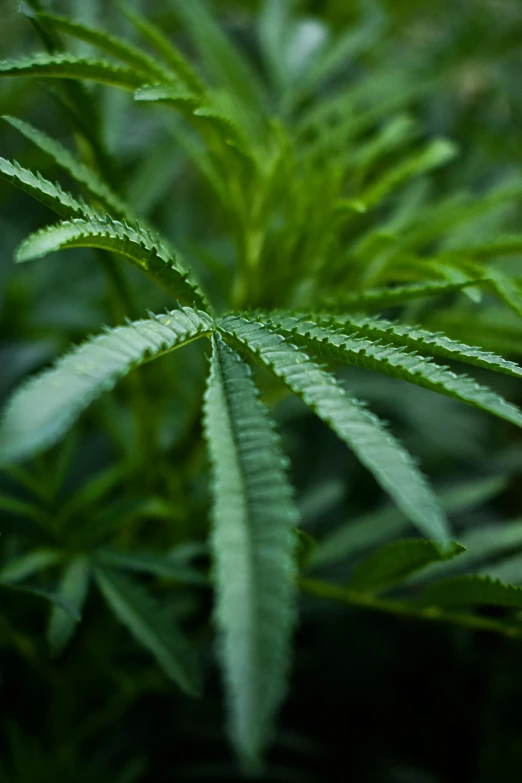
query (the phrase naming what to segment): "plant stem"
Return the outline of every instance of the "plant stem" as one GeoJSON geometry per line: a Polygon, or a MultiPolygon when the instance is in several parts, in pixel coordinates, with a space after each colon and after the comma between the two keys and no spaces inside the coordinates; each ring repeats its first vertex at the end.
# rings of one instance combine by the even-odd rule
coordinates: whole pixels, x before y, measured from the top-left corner
{"type": "Polygon", "coordinates": [[[512,638],[522,638],[522,623],[514,624],[463,612],[451,612],[436,606],[425,606],[414,602],[409,603],[380,598],[372,594],[359,592],[348,588],[330,584],[318,580],[302,579],[299,583],[299,587],[305,594],[371,610],[424,620],[449,623],[455,625],[471,629],[499,633],[512,638]]]}

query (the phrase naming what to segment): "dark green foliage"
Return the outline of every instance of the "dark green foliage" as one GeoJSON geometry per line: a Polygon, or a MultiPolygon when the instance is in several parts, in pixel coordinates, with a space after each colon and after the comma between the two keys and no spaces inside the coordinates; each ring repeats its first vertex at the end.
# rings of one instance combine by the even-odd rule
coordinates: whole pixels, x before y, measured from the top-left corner
{"type": "MultiPolygon", "coordinates": [[[[45,692],[49,737],[23,758],[31,739],[10,728],[0,780],[24,783],[45,766],[53,780],[147,780],[149,760],[133,753],[134,714],[148,698],[161,700],[161,713],[137,725],[154,748],[168,720],[178,721],[176,754],[215,730],[214,661],[221,671],[231,743],[244,772],[274,778],[295,779],[271,759],[304,741],[285,730],[285,698],[293,711],[319,671],[332,684],[323,658],[310,675],[306,650],[330,634],[341,659],[365,662],[364,640],[410,621],[421,639],[424,623],[494,633],[496,641],[522,638],[520,618],[522,573],[518,494],[522,312],[522,243],[517,220],[522,194],[520,178],[505,173],[519,166],[522,151],[510,133],[508,159],[497,139],[503,112],[484,117],[477,137],[472,79],[486,78],[478,63],[466,83],[467,48],[491,66],[492,51],[472,48],[458,8],[440,21],[435,7],[417,11],[381,0],[349,9],[349,4],[264,0],[258,8],[199,0],[151,5],[149,20],[130,4],[117,12],[97,2],[75,4],[83,18],[61,16],[33,0],[23,7],[46,51],[1,61],[4,150],[0,163],[3,241],[0,269],[2,408],[0,419],[0,580],[6,619],[0,618],[0,644],[45,692]],[[78,669],[88,678],[85,725],[64,752],[44,756],[77,707],[69,695],[78,685],[78,669]],[[129,736],[124,749],[108,750],[85,766],[78,760],[121,719],[129,736]],[[51,602],[46,632],[34,630],[46,606],[34,596],[51,602]],[[12,270],[2,258],[46,261],[12,270]],[[417,41],[423,12],[434,37],[417,41]],[[43,226],[47,207],[61,219],[43,226]],[[45,80],[45,92],[21,76],[45,80]],[[412,523],[426,539],[408,539],[412,523]],[[224,7],[223,23],[211,6],[224,7]],[[345,618],[335,604],[351,606],[345,618]]],[[[402,767],[382,751],[383,766],[361,771],[360,781],[451,780],[402,767]]],[[[233,777],[235,766],[193,768],[189,750],[166,779],[233,777]]],[[[512,88],[512,62],[505,56],[497,100],[512,88]]],[[[490,19],[482,0],[472,0],[469,14],[490,19]]],[[[511,51],[506,29],[498,51],[511,51]]]]}

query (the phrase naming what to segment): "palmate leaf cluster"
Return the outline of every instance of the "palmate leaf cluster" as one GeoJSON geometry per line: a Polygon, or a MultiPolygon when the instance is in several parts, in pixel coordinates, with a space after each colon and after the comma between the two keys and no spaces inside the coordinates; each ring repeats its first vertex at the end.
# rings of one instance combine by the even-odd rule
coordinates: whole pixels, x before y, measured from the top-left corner
{"type": "MultiPolygon", "coordinates": [[[[513,230],[510,211],[522,199],[522,179],[504,178],[479,198],[464,191],[436,198],[429,192],[434,178],[459,152],[447,138],[423,139],[411,109],[418,95],[434,88],[429,79],[412,84],[403,65],[332,89],[347,63],[376,40],[380,23],[369,18],[354,35],[316,44],[306,58],[287,63],[299,23],[289,3],[266,0],[256,29],[264,65],[262,73],[235,47],[200,0],[174,4],[175,13],[196,54],[193,64],[158,27],[129,8],[124,11],[143,47],[35,7],[29,12],[49,51],[0,63],[0,75],[55,80],[79,141],[77,153],[23,119],[3,117],[71,179],[81,196],[12,160],[0,158],[0,176],[56,213],[60,221],[35,231],[17,246],[16,261],[27,262],[64,249],[93,248],[113,287],[117,323],[65,352],[52,366],[24,381],[6,404],[0,424],[0,464],[42,500],[46,488],[18,466],[60,444],[89,406],[128,376],[148,482],[177,469],[149,425],[154,418],[138,368],[197,341],[210,358],[202,407],[194,387],[192,405],[200,411],[211,468],[210,569],[197,566],[198,548],[186,551],[186,541],[165,554],[107,546],[108,533],[139,517],[176,518],[174,504],[155,495],[132,509],[103,502],[133,472],[119,460],[66,500],[55,520],[44,505],[0,495],[0,508],[61,535],[67,546],[34,548],[9,561],[0,573],[5,588],[30,591],[53,602],[47,637],[52,654],[61,654],[73,637],[92,584],[115,615],[183,691],[196,696],[203,689],[197,641],[137,575],[169,580],[196,592],[214,588],[219,657],[227,692],[230,732],[237,753],[247,770],[258,768],[287,690],[299,592],[380,611],[522,636],[521,595],[516,561],[483,566],[491,536],[464,531],[456,544],[447,520],[446,507],[411,454],[387,425],[332,370],[342,365],[401,380],[481,410],[515,427],[522,427],[522,412],[500,394],[466,373],[462,365],[520,378],[522,369],[501,353],[515,354],[516,331],[485,329],[458,314],[482,302],[521,316],[520,281],[504,261],[522,251],[522,235],[513,230]],[[158,165],[181,148],[216,206],[207,216],[225,226],[227,266],[198,246],[183,254],[152,226],[148,211],[125,197],[97,126],[93,96],[86,84],[123,89],[143,112],[153,111],[168,140],[158,165]],[[397,508],[386,516],[338,529],[300,556],[300,515],[290,481],[288,460],[262,383],[294,395],[349,448],[397,508]],[[119,263],[120,256],[160,287],[170,299],[168,310],[135,316],[119,263]],[[334,583],[316,578],[321,569],[349,560],[344,578],[334,583]],[[41,590],[35,577],[56,566],[62,571],[55,590],[41,590]],[[72,54],[62,45],[69,38],[93,47],[89,56],[72,54]],[[476,606],[496,606],[504,612],[493,619],[476,612],[476,606]],[[410,522],[424,538],[404,540],[410,522]],[[88,134],[73,121],[87,116],[88,134]]],[[[509,522],[495,540],[499,555],[513,548],[519,526],[509,522]]],[[[117,414],[109,407],[106,426],[118,430],[117,414]]],[[[168,207],[175,211],[184,198],[181,189],[168,207]]]]}

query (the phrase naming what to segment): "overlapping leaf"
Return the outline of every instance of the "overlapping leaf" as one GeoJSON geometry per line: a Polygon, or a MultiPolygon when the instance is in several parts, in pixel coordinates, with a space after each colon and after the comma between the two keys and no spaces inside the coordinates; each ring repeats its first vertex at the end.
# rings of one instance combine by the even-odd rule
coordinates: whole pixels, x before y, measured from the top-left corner
{"type": "Polygon", "coordinates": [[[341,333],[331,328],[317,326],[313,321],[287,316],[274,316],[271,320],[272,325],[295,342],[319,356],[334,359],[381,372],[400,379],[408,381],[467,403],[506,420],[518,426],[522,426],[522,412],[490,389],[480,385],[467,376],[455,374],[447,368],[434,363],[430,358],[407,352],[398,347],[355,335],[341,333]]]}
{"type": "Polygon", "coordinates": [[[311,361],[303,351],[297,349],[281,335],[265,326],[238,316],[227,316],[220,323],[220,328],[287,384],[292,391],[296,394],[352,448],[362,463],[371,471],[378,482],[422,532],[440,542],[448,544],[448,534],[444,515],[434,494],[407,451],[388,433],[381,421],[367,410],[341,387],[334,378],[311,361]]]}

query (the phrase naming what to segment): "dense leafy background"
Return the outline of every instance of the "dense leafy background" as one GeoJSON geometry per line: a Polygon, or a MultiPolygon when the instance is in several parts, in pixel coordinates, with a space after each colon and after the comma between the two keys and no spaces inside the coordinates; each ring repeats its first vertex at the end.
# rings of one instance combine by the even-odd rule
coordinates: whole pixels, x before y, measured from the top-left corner
{"type": "MultiPolygon", "coordinates": [[[[188,587],[209,565],[206,549],[185,550],[183,543],[205,539],[208,515],[208,469],[202,441],[200,410],[208,362],[192,348],[144,368],[136,385],[131,379],[94,406],[67,440],[21,474],[3,473],[0,480],[1,552],[4,579],[29,550],[59,551],[61,560],[32,582],[52,590],[62,575],[61,561],[90,546],[130,554],[141,551],[174,552],[171,573],[142,577],[160,603],[188,629],[207,664],[204,702],[185,697],[109,613],[99,591],[90,591],[80,630],[62,658],[49,657],[49,648],[67,632],[38,597],[4,590],[1,594],[2,720],[0,780],[12,783],[35,781],[153,781],[233,779],[237,772],[225,738],[222,695],[208,623],[212,599],[206,583],[188,587]],[[158,463],[150,450],[150,430],[160,431],[170,458],[158,463]],[[142,404],[146,431],[136,431],[129,411],[142,404]]],[[[266,780],[336,780],[342,776],[363,782],[406,783],[518,781],[522,767],[519,640],[303,598],[289,702],[285,705],[266,773],[266,780]]],[[[420,140],[445,135],[456,142],[460,156],[428,178],[434,198],[469,189],[475,204],[493,186],[516,177],[522,156],[519,127],[522,107],[518,86],[522,54],[522,6],[514,1],[348,3],[332,0],[297,4],[303,14],[360,37],[362,44],[332,90],[396,68],[406,74],[406,85],[390,80],[370,103],[428,82],[430,86],[405,103],[420,140]]],[[[519,520],[522,453],[515,429],[415,386],[349,369],[350,387],[385,417],[420,460],[442,495],[459,539],[468,544],[474,569],[522,583],[522,524],[519,520]]],[[[101,265],[85,250],[14,268],[12,257],[19,240],[49,220],[47,210],[0,182],[0,394],[4,397],[20,380],[104,324],[123,320],[101,265]]],[[[223,214],[186,155],[157,120],[121,95],[101,88],[108,144],[121,163],[113,181],[124,182],[134,207],[154,220],[196,266],[222,271],[223,289],[213,295],[227,299],[227,272],[234,260],[223,214]]],[[[353,558],[394,537],[411,534],[396,511],[388,508],[371,479],[328,430],[287,397],[276,407],[307,533],[322,542],[310,556],[333,582],[349,574],[353,558]],[[328,536],[341,528],[346,534],[329,545],[328,536]]],[[[405,315],[521,360],[522,323],[488,294],[480,304],[464,296],[405,308],[405,315]]],[[[50,87],[27,80],[6,80],[0,84],[0,113],[22,117],[67,143],[70,133],[50,87]]],[[[214,2],[232,37],[256,60],[259,54],[252,23],[257,2],[214,2]]],[[[0,129],[1,155],[65,182],[49,160],[6,124],[0,129]]],[[[3,0],[0,42],[2,57],[37,49],[30,24],[3,0]]],[[[52,8],[106,24],[132,39],[133,30],[112,5],[81,2],[56,4],[52,8]]],[[[167,306],[168,299],[139,275],[125,271],[136,317],[167,306]]],[[[461,245],[473,234],[516,230],[521,207],[516,203],[462,228],[461,245]]],[[[166,2],[147,3],[147,13],[187,47],[185,36],[166,2]]],[[[521,403],[519,382],[477,371],[476,376],[521,403]]],[[[514,254],[501,267],[516,276],[522,259],[514,254]]],[[[267,402],[277,394],[260,372],[267,402]]],[[[81,563],[76,563],[76,573],[81,593],[81,563]]],[[[424,196],[412,192],[413,206],[424,196]]]]}

